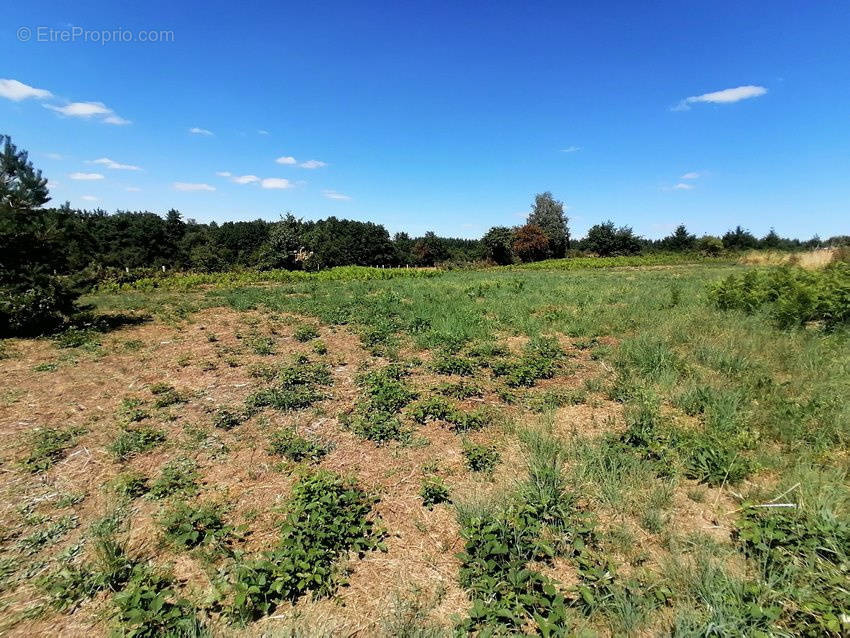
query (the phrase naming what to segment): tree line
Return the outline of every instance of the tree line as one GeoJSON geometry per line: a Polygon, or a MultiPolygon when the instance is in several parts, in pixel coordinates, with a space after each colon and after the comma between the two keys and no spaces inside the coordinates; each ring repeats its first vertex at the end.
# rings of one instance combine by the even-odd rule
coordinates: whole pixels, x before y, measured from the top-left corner
{"type": "Polygon", "coordinates": [[[594,225],[580,241],[572,240],[563,204],[548,192],[537,194],[524,226],[491,228],[480,240],[444,237],[428,232],[419,238],[400,231],[391,237],[384,225],[332,217],[316,221],[302,220],[288,212],[277,221],[258,220],[203,224],[184,217],[175,209],[162,216],[146,211],[73,210],[69,204],[47,208],[50,198],[45,178],[6,135],[0,138],[0,334],[41,334],[62,325],[76,310],[75,299],[96,281],[132,279],[165,269],[213,272],[237,268],[315,270],[345,265],[380,266],[431,266],[455,263],[485,262],[506,264],[585,254],[605,256],[636,254],[645,251],[700,251],[713,254],[726,250],[765,248],[788,249],[821,245],[817,237],[807,242],[782,238],[772,231],[760,240],[739,226],[720,237],[696,237],[681,226],[662,240],[647,240],[635,234],[629,226],[617,227],[610,221],[594,225]]]}

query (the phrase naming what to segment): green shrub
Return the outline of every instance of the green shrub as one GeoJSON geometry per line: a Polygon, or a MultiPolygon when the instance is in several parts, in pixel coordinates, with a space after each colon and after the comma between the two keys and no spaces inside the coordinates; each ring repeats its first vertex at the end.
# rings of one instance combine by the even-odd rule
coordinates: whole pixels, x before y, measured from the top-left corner
{"type": "Polygon", "coordinates": [[[321,445],[297,434],[294,429],[286,428],[273,433],[270,438],[269,447],[269,452],[272,454],[285,457],[295,462],[299,462],[306,459],[312,461],[318,461],[327,453],[327,449],[321,445]]]}
{"type": "Polygon", "coordinates": [[[822,323],[828,331],[850,322],[850,264],[838,262],[819,270],[808,270],[797,267],[782,267],[764,270],[751,270],[741,275],[733,274],[709,288],[709,297],[716,307],[722,310],[735,309],[750,313],[763,309],[781,327],[788,328],[816,321],[822,323]]]}
{"type": "Polygon", "coordinates": [[[491,472],[498,463],[500,459],[500,453],[492,446],[476,444],[465,440],[463,447],[463,452],[469,470],[475,472],[491,472]]]}
{"type": "Polygon", "coordinates": [[[451,502],[450,493],[448,488],[442,479],[438,477],[431,476],[424,479],[421,486],[420,493],[424,506],[430,509],[439,504],[451,502]]]}
{"type": "Polygon", "coordinates": [[[224,508],[217,504],[205,504],[199,505],[195,503],[177,502],[161,514],[159,521],[168,543],[181,550],[189,550],[201,545],[219,547],[227,543],[234,529],[223,521],[224,508]]]}
{"type": "Polygon", "coordinates": [[[304,343],[312,340],[318,338],[319,334],[317,330],[314,326],[307,324],[303,324],[296,329],[293,335],[297,341],[304,343]]]}
{"type": "Polygon", "coordinates": [[[151,498],[159,499],[178,494],[184,494],[189,495],[196,494],[199,490],[197,483],[199,476],[196,462],[187,458],[177,458],[165,464],[162,468],[159,476],[150,486],[149,494],[151,498]]]}
{"type": "Polygon", "coordinates": [[[383,547],[381,543],[383,532],[376,527],[370,516],[375,500],[359,489],[353,482],[328,472],[321,471],[301,478],[294,486],[278,547],[263,553],[259,558],[235,563],[223,581],[218,583],[219,596],[227,602],[227,615],[244,623],[271,613],[283,601],[294,602],[309,591],[321,597],[333,593],[339,581],[336,561],[352,552],[361,555],[366,551],[383,547]]]}
{"type": "Polygon", "coordinates": [[[124,461],[140,453],[148,451],[161,444],[166,440],[166,434],[162,431],[152,426],[142,426],[123,429],[115,440],[106,447],[119,461],[124,461]]]}
{"type": "Polygon", "coordinates": [[[118,409],[119,418],[125,423],[129,424],[139,422],[150,417],[150,414],[143,408],[144,402],[137,398],[125,397],[122,401],[118,409]]]}
{"type": "Polygon", "coordinates": [[[254,337],[249,342],[249,344],[254,353],[261,356],[269,356],[275,354],[275,343],[273,339],[269,337],[254,337]]]}
{"type": "Polygon", "coordinates": [[[38,430],[30,436],[30,451],[28,455],[23,461],[24,468],[31,473],[40,473],[47,470],[64,457],[67,449],[73,446],[79,436],[85,431],[81,428],[70,427],[68,428],[44,428],[38,430]]]}
{"type": "Polygon", "coordinates": [[[79,291],[75,290],[62,279],[58,277],[40,277],[35,280],[14,285],[0,285],[0,337],[29,337],[53,333],[66,325],[77,310],[75,302],[79,295],[79,291]]]}
{"type": "Polygon", "coordinates": [[[320,339],[316,339],[312,344],[312,348],[315,353],[320,355],[324,355],[328,353],[328,349],[327,345],[324,341],[320,339]]]}

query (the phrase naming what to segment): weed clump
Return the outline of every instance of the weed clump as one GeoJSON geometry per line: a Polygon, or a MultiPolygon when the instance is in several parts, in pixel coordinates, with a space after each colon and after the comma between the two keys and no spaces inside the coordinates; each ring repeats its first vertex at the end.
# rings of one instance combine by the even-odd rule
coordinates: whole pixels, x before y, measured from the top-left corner
{"type": "Polygon", "coordinates": [[[230,430],[241,424],[244,418],[242,414],[238,413],[226,408],[220,408],[214,413],[213,422],[214,427],[225,430],[230,430]]]}
{"type": "Polygon", "coordinates": [[[182,550],[189,550],[199,546],[220,547],[228,543],[233,531],[232,526],[226,524],[223,519],[224,509],[220,504],[205,504],[201,505],[178,502],[173,505],[161,515],[160,520],[166,541],[172,546],[182,550]]]}
{"type": "Polygon", "coordinates": [[[141,426],[124,428],[113,442],[108,445],[108,449],[118,461],[125,461],[136,455],[150,450],[164,442],[167,438],[164,432],[152,426],[143,425],[141,426]]]}
{"type": "Polygon", "coordinates": [[[403,441],[409,437],[409,429],[405,427],[398,415],[401,410],[416,398],[417,394],[403,380],[409,373],[405,367],[393,364],[364,374],[358,381],[365,397],[355,406],[354,412],[341,416],[341,422],[362,438],[381,444],[394,440],[403,441]]]}
{"type": "Polygon", "coordinates": [[[319,338],[319,334],[317,330],[314,326],[307,324],[303,324],[296,329],[293,335],[296,340],[303,343],[319,338]]]}
{"type": "Polygon", "coordinates": [[[442,478],[434,476],[429,476],[424,479],[421,486],[420,493],[424,506],[430,509],[439,504],[451,502],[450,493],[442,478]]]}
{"type": "Polygon", "coordinates": [[[432,369],[437,373],[443,375],[447,375],[470,376],[474,375],[476,368],[475,364],[472,360],[452,354],[445,353],[441,353],[434,358],[431,365],[432,369]]]}
{"type": "Polygon", "coordinates": [[[273,377],[276,383],[272,387],[261,390],[250,396],[246,401],[248,412],[251,413],[265,407],[272,407],[279,410],[290,411],[306,408],[325,398],[325,394],[319,390],[319,386],[326,386],[331,384],[332,380],[329,367],[323,363],[312,363],[303,355],[296,358],[293,364],[281,368],[273,377]]]}
{"type": "Polygon", "coordinates": [[[532,340],[525,346],[523,355],[517,359],[498,361],[490,365],[494,377],[505,377],[505,383],[510,387],[530,387],[535,385],[538,380],[552,378],[555,374],[558,368],[560,360],[565,356],[563,350],[554,338],[541,337],[532,340]]]}
{"type": "Polygon", "coordinates": [[[367,495],[352,482],[329,472],[320,471],[300,479],[294,486],[278,547],[253,560],[236,562],[218,585],[218,591],[227,615],[241,622],[254,620],[270,613],[282,602],[294,601],[310,591],[319,596],[331,595],[340,581],[335,565],[338,559],[350,552],[361,555],[367,551],[383,547],[381,541],[383,534],[369,517],[376,499],[367,495]]]}
{"type": "Polygon", "coordinates": [[[67,428],[46,428],[36,431],[31,437],[29,454],[23,461],[24,468],[31,473],[40,473],[47,470],[64,457],[66,452],[84,431],[82,428],[71,427],[67,428]]]}
{"type": "Polygon", "coordinates": [[[177,458],[165,464],[162,469],[158,478],[150,485],[149,496],[155,499],[159,499],[178,494],[192,495],[197,493],[199,489],[197,483],[199,476],[196,462],[187,458],[177,458]]]}
{"type": "Polygon", "coordinates": [[[500,460],[500,453],[492,446],[476,444],[465,440],[463,446],[463,453],[469,470],[475,472],[491,472],[500,460]]]}
{"type": "Polygon", "coordinates": [[[295,462],[299,462],[306,459],[314,462],[318,461],[327,453],[327,449],[323,446],[317,443],[299,435],[292,428],[286,428],[273,433],[269,442],[269,452],[275,455],[284,457],[295,462]]]}
{"type": "Polygon", "coordinates": [[[112,491],[120,497],[127,499],[132,499],[142,496],[148,492],[149,488],[149,482],[147,477],[138,472],[133,471],[129,471],[118,475],[109,486],[112,491]]]}

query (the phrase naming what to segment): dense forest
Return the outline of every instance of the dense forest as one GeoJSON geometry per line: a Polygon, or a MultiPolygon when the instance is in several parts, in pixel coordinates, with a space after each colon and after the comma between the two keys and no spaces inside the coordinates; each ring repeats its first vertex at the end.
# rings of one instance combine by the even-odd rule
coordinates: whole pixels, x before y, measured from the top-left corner
{"type": "Polygon", "coordinates": [[[480,240],[442,237],[430,231],[417,238],[400,231],[393,236],[380,224],[329,217],[318,221],[302,220],[287,212],[276,221],[259,220],[204,224],[185,218],[175,209],[161,215],[147,211],[74,210],[67,204],[48,208],[50,197],[45,178],[7,136],[0,136],[0,327],[0,334],[41,333],[63,324],[75,308],[74,303],[80,292],[103,280],[126,281],[157,271],[189,270],[207,272],[235,269],[284,269],[317,270],[341,265],[426,267],[474,263],[507,264],[581,255],[616,256],[655,251],[698,251],[708,254],[753,248],[794,249],[848,242],[845,236],[822,241],[816,237],[804,242],[779,237],[773,230],[761,239],[739,226],[721,236],[694,236],[681,224],[670,236],[655,241],[637,236],[630,227],[607,221],[594,225],[580,241],[572,240],[563,204],[547,192],[536,195],[525,225],[518,227],[492,227],[480,240]]]}

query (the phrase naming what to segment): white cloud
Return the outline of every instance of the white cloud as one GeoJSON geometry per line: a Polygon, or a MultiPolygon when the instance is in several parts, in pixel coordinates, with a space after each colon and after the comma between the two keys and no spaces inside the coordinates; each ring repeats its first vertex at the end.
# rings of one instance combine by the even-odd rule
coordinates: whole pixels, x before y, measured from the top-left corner
{"type": "Polygon", "coordinates": [[[194,134],[206,136],[213,136],[214,134],[209,130],[203,128],[197,127],[193,127],[189,129],[189,133],[194,134]]]}
{"type": "Polygon", "coordinates": [[[691,180],[696,179],[700,177],[700,173],[696,172],[687,172],[681,176],[680,179],[684,179],[691,180]]]}
{"type": "Polygon", "coordinates": [[[260,135],[269,135],[269,133],[268,131],[263,129],[260,129],[256,132],[260,135]]]}
{"type": "Polygon", "coordinates": [[[286,165],[292,165],[296,164],[296,159],[291,156],[282,156],[275,159],[276,163],[286,165]]]}
{"type": "Polygon", "coordinates": [[[103,122],[108,124],[117,125],[126,125],[131,123],[131,121],[114,114],[104,118],[103,122]]]}
{"type": "Polygon", "coordinates": [[[695,187],[691,184],[685,183],[677,183],[677,184],[673,186],[673,190],[690,190],[694,188],[695,187]]]}
{"type": "Polygon", "coordinates": [[[172,186],[175,190],[182,191],[216,191],[215,187],[205,183],[194,183],[178,182],[174,182],[172,186]]]}
{"type": "Polygon", "coordinates": [[[0,97],[15,101],[20,101],[31,98],[40,99],[44,99],[52,97],[52,93],[48,90],[36,88],[22,83],[13,79],[0,79],[0,97]]]}
{"type": "Polygon", "coordinates": [[[233,175],[228,171],[217,171],[216,176],[228,178],[226,177],[230,177],[233,175]]]}
{"type": "Polygon", "coordinates": [[[308,169],[315,169],[327,166],[325,162],[317,160],[309,160],[299,165],[303,168],[308,169]]]}
{"type": "Polygon", "coordinates": [[[61,160],[65,157],[58,153],[54,153],[50,152],[52,153],[45,153],[44,156],[49,159],[54,160],[61,160]]]}
{"type": "Polygon", "coordinates": [[[707,93],[701,95],[688,97],[681,101],[673,110],[689,110],[691,104],[698,103],[706,103],[721,104],[734,103],[746,99],[758,97],[768,93],[765,87],[753,85],[745,85],[738,87],[707,93]]]}
{"type": "Polygon", "coordinates": [[[561,149],[561,152],[568,153],[572,153],[581,150],[580,146],[571,145],[571,146],[561,149]]]}
{"type": "Polygon", "coordinates": [[[138,187],[133,186],[129,186],[124,189],[128,192],[141,192],[142,189],[138,187]]]}
{"type": "Polygon", "coordinates": [[[349,196],[332,190],[324,190],[323,193],[324,197],[329,199],[336,200],[343,200],[347,201],[353,199],[349,196]]]}
{"type": "Polygon", "coordinates": [[[86,162],[89,163],[103,165],[110,169],[117,170],[125,170],[138,171],[142,169],[138,166],[126,164],[122,164],[105,157],[86,162]]]}
{"type": "Polygon", "coordinates": [[[98,198],[94,196],[90,195],[84,195],[80,198],[86,201],[90,201],[95,202],[93,201],[98,201],[98,198]]]}
{"type": "Polygon", "coordinates": [[[294,185],[290,180],[282,178],[266,178],[261,181],[262,188],[267,189],[285,189],[292,188],[294,185]]]}
{"type": "Polygon", "coordinates": [[[59,106],[48,104],[43,104],[43,106],[60,114],[67,117],[78,117],[86,119],[94,117],[102,117],[102,122],[110,124],[129,124],[131,122],[115,114],[114,111],[101,102],[72,102],[63,106],[59,106]]]}
{"type": "Polygon", "coordinates": [[[104,175],[97,173],[91,173],[75,172],[70,174],[69,173],[69,177],[74,180],[91,181],[96,180],[100,180],[105,179],[104,175]]]}
{"type": "Polygon", "coordinates": [[[254,175],[244,175],[242,176],[236,176],[232,177],[232,181],[238,184],[247,184],[260,182],[260,178],[254,175]]]}

